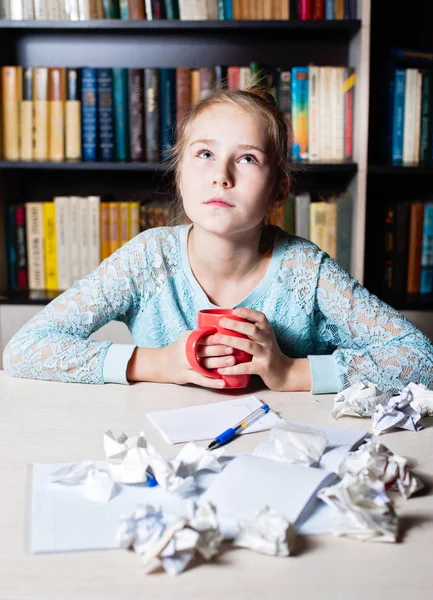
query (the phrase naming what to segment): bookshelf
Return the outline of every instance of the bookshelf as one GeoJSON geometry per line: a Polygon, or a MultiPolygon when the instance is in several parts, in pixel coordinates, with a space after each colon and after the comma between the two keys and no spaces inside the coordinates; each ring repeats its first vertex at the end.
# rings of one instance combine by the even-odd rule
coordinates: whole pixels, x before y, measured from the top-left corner
{"type": "MultiPolygon", "coordinates": [[[[389,134],[390,121],[389,112],[390,101],[389,86],[392,65],[389,52],[394,48],[432,49],[430,24],[433,17],[433,5],[427,0],[422,0],[413,8],[401,1],[393,3],[392,9],[385,3],[373,3],[371,19],[370,115],[366,207],[366,238],[370,243],[366,245],[365,260],[365,285],[381,298],[382,294],[384,254],[384,207],[390,201],[398,203],[408,201],[433,201],[432,186],[433,164],[390,165],[389,148],[390,141],[389,134]]],[[[393,298],[383,298],[400,311],[433,340],[433,294],[412,294],[393,298]]]]}
{"type": "MultiPolygon", "coordinates": [[[[285,68],[313,63],[317,65],[352,66],[356,69],[354,140],[354,162],[341,164],[329,163],[304,164],[296,176],[295,186],[300,190],[315,186],[331,186],[336,190],[350,189],[354,202],[352,236],[352,275],[362,282],[364,278],[364,238],[366,206],[368,123],[368,106],[370,75],[370,0],[359,0],[358,19],[339,21],[129,21],[113,20],[83,21],[0,21],[0,65],[59,66],[127,67],[132,68],[189,66],[197,68],[222,64],[246,65],[255,60],[267,65],[285,68]]],[[[164,178],[163,166],[157,163],[32,163],[0,161],[0,227],[8,202],[21,198],[50,196],[64,194],[101,194],[112,189],[128,191],[138,187],[145,187],[164,178]]],[[[11,328],[17,328],[53,297],[39,292],[12,293],[7,288],[5,240],[0,240],[0,358],[3,332],[3,346],[10,336],[11,328]]]]}

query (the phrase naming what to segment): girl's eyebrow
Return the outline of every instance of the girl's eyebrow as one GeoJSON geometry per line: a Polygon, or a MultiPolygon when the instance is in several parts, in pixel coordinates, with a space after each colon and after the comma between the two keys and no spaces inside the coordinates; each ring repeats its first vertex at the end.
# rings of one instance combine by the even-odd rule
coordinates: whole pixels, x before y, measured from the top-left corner
{"type": "MultiPolygon", "coordinates": [[[[256,150],[264,154],[266,154],[266,152],[261,148],[257,146],[248,144],[238,144],[237,147],[243,149],[256,150]]],[[[199,143],[207,145],[211,145],[211,144],[216,142],[216,140],[212,139],[199,139],[192,142],[191,142],[190,146],[199,143]]]]}

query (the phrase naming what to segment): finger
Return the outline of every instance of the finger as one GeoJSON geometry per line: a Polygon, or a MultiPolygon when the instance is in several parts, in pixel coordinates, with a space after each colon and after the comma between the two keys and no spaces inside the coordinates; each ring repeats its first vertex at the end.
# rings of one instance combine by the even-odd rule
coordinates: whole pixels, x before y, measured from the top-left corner
{"type": "Polygon", "coordinates": [[[229,375],[254,374],[258,374],[255,367],[251,361],[244,363],[239,363],[231,367],[218,368],[218,373],[222,375],[229,375]]]}
{"type": "Polygon", "coordinates": [[[229,346],[236,349],[241,350],[253,355],[258,353],[260,350],[259,344],[255,341],[245,338],[238,337],[220,334],[215,336],[217,341],[224,345],[229,346]]]}
{"type": "Polygon", "coordinates": [[[202,359],[201,363],[205,368],[210,369],[217,369],[223,367],[235,365],[236,361],[235,356],[231,356],[226,358],[212,358],[202,359]]]}
{"type": "Polygon", "coordinates": [[[200,347],[197,351],[197,358],[210,357],[215,357],[222,356],[233,353],[233,349],[229,347],[222,345],[214,345],[210,346],[204,346],[200,347]]]}
{"type": "Polygon", "coordinates": [[[270,324],[266,316],[263,312],[241,307],[234,309],[234,314],[239,317],[244,318],[256,324],[260,328],[265,327],[270,324]]]}
{"type": "Polygon", "coordinates": [[[223,327],[241,333],[257,341],[263,340],[264,336],[262,331],[253,323],[243,322],[225,318],[224,318],[219,321],[219,324],[223,327]]]}
{"type": "Polygon", "coordinates": [[[198,344],[198,346],[214,345],[214,339],[213,341],[214,335],[213,333],[212,335],[204,336],[204,337],[199,339],[198,344]]]}
{"type": "Polygon", "coordinates": [[[200,374],[195,371],[191,371],[190,378],[189,382],[200,386],[215,389],[220,389],[225,387],[225,382],[221,379],[207,377],[200,374]]]}

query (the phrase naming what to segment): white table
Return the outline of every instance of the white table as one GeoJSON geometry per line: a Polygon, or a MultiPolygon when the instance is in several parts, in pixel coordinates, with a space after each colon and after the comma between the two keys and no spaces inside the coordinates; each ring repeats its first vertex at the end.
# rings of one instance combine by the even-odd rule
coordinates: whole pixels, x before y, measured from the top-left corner
{"type": "MultiPolygon", "coordinates": [[[[367,543],[329,536],[301,538],[298,556],[285,558],[269,557],[227,545],[216,560],[190,569],[176,578],[160,572],[144,576],[138,556],[125,550],[41,555],[28,555],[25,543],[27,466],[35,462],[74,461],[103,458],[103,433],[108,429],[133,435],[143,429],[149,440],[165,455],[173,454],[173,447],[164,441],[146,417],[147,411],[227,400],[227,392],[213,392],[199,388],[145,383],[128,386],[109,385],[101,386],[56,383],[14,379],[0,372],[0,599],[83,600],[90,599],[215,600],[225,596],[234,600],[284,599],[303,600],[402,599],[430,600],[433,596],[433,499],[429,494],[396,503],[404,534],[402,544],[367,543]]],[[[332,396],[312,396],[307,393],[273,393],[268,390],[255,391],[285,418],[314,424],[340,427],[369,428],[370,421],[346,417],[336,422],[331,418],[332,396]]],[[[415,459],[419,473],[433,483],[433,422],[420,433],[402,431],[382,436],[383,442],[395,452],[415,459]]],[[[265,432],[241,437],[231,444],[234,451],[250,451],[269,434],[265,432]]]]}

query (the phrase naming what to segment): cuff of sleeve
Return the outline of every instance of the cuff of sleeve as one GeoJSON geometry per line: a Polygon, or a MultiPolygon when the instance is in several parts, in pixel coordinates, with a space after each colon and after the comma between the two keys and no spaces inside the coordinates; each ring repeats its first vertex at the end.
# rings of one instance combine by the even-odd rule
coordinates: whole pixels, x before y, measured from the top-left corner
{"type": "Polygon", "coordinates": [[[311,355],[309,356],[312,384],[311,393],[314,394],[336,393],[341,390],[341,385],[338,376],[336,359],[331,355],[311,355]]]}
{"type": "Polygon", "coordinates": [[[109,348],[104,361],[103,370],[103,375],[104,383],[130,384],[126,378],[127,366],[132,354],[136,347],[135,345],[117,344],[112,344],[109,348]]]}

